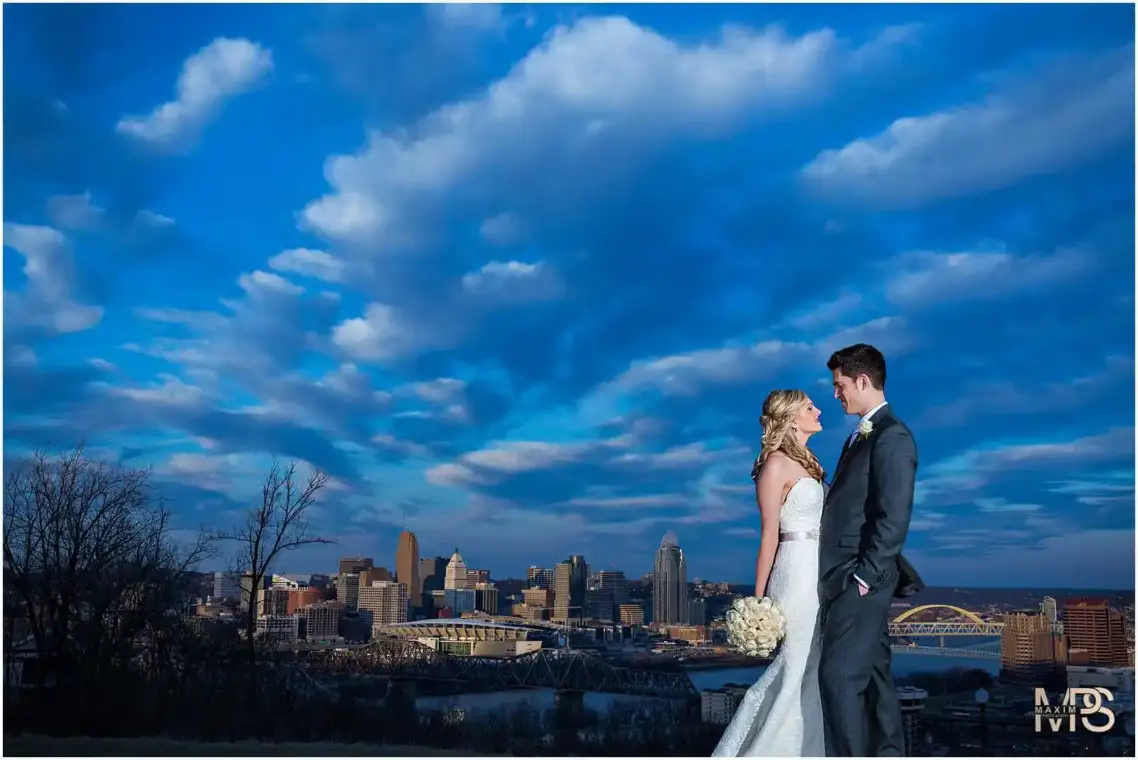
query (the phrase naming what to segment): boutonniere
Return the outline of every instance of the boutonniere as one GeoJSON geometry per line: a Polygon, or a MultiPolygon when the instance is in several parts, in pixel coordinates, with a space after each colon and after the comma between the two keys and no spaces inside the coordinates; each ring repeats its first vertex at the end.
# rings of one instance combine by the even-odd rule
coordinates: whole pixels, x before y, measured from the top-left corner
{"type": "Polygon", "coordinates": [[[858,429],[858,440],[864,440],[868,438],[873,431],[873,424],[871,420],[864,419],[859,422],[858,429]]]}

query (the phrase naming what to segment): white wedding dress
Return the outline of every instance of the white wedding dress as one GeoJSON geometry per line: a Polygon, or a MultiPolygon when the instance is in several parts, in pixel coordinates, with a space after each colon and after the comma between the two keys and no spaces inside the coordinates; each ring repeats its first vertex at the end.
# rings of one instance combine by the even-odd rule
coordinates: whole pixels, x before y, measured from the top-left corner
{"type": "Polygon", "coordinates": [[[825,495],[823,484],[805,476],[797,481],[788,493],[780,511],[780,543],[765,593],[780,606],[786,619],[786,632],[773,660],[758,681],[749,689],[712,755],[722,757],[825,757],[824,728],[818,676],[820,637],[818,585],[819,557],[818,534],[825,495]]]}

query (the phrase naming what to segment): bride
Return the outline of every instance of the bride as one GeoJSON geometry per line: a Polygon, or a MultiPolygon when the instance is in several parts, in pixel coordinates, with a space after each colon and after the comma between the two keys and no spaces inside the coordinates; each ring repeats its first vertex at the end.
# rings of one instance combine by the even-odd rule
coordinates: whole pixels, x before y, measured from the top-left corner
{"type": "Polygon", "coordinates": [[[786,619],[785,636],[771,664],[746,694],[712,756],[735,757],[776,756],[825,756],[823,718],[818,679],[819,652],[818,535],[824,498],[823,470],[806,445],[808,438],[821,430],[820,411],[801,390],[775,390],[765,400],[760,421],[763,431],[761,451],[752,470],[761,517],[761,536],[756,568],[756,597],[769,596],[780,606],[786,619]]]}

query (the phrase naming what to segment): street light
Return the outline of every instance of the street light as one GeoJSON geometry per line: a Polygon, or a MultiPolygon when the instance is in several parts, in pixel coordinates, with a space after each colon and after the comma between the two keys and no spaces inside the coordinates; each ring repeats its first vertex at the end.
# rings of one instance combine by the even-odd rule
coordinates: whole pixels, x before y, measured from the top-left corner
{"type": "Polygon", "coordinates": [[[980,719],[980,747],[981,755],[985,756],[989,754],[987,747],[987,727],[986,710],[990,697],[989,692],[982,687],[977,689],[974,695],[974,699],[978,706],[980,719]]]}

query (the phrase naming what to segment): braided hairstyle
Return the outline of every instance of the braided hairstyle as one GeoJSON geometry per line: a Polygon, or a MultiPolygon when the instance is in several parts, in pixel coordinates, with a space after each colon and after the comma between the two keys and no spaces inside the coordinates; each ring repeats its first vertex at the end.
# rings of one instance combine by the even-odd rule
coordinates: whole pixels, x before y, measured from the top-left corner
{"type": "Polygon", "coordinates": [[[812,477],[822,482],[824,476],[824,472],[816,456],[797,440],[793,424],[795,418],[807,402],[807,396],[803,391],[795,389],[773,390],[764,401],[760,423],[763,429],[761,444],[761,450],[752,470],[752,478],[756,480],[761,466],[773,452],[780,451],[789,458],[797,463],[812,477]]]}

